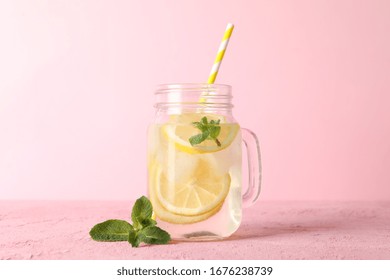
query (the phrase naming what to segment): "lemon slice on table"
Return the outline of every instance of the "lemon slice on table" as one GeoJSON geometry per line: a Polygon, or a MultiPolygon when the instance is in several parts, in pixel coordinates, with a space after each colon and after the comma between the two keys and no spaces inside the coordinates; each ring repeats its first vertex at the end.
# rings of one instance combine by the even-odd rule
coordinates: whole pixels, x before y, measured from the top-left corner
{"type": "Polygon", "coordinates": [[[227,148],[234,140],[239,130],[239,125],[234,123],[224,123],[225,119],[223,116],[213,115],[198,114],[192,113],[194,114],[187,114],[171,116],[170,122],[163,125],[162,130],[164,136],[168,142],[174,143],[176,148],[180,151],[192,154],[203,153],[213,153],[227,148]],[[212,120],[221,120],[220,124],[221,130],[218,139],[221,145],[217,145],[215,141],[211,140],[206,140],[199,144],[192,146],[189,141],[189,138],[200,133],[198,129],[191,124],[194,122],[199,122],[202,117],[207,117],[209,121],[212,120]]]}

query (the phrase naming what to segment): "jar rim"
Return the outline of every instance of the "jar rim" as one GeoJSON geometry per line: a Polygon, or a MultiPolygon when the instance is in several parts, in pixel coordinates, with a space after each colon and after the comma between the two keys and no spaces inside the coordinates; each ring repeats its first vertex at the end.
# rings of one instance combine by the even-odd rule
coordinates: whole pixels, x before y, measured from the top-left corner
{"type": "Polygon", "coordinates": [[[198,83],[167,83],[163,84],[157,84],[155,94],[163,94],[168,92],[177,91],[206,91],[217,92],[222,95],[226,95],[230,96],[231,94],[232,87],[231,85],[223,84],[218,84],[198,83]]]}
{"type": "Polygon", "coordinates": [[[220,84],[194,83],[173,83],[171,84],[162,84],[158,85],[154,95],[156,99],[155,107],[161,109],[184,108],[191,110],[197,109],[204,110],[214,110],[218,109],[225,110],[229,110],[234,106],[231,102],[233,97],[230,85],[220,84]]]}

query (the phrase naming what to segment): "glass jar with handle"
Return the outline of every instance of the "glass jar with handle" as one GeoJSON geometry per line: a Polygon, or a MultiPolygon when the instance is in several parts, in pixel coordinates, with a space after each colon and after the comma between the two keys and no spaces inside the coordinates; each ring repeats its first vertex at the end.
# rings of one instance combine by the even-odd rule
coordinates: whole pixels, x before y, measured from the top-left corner
{"type": "Polygon", "coordinates": [[[158,86],[155,94],[156,98],[156,109],[155,120],[148,128],[148,194],[153,206],[155,216],[159,226],[169,232],[172,238],[178,240],[205,240],[226,238],[236,231],[240,225],[242,214],[242,207],[248,207],[256,201],[260,193],[261,171],[260,153],[258,141],[256,135],[248,129],[241,128],[234,118],[232,112],[232,90],[230,85],[210,84],[166,84],[158,86]],[[246,148],[248,163],[248,176],[244,181],[248,182],[248,187],[242,188],[242,142],[246,148]]]}

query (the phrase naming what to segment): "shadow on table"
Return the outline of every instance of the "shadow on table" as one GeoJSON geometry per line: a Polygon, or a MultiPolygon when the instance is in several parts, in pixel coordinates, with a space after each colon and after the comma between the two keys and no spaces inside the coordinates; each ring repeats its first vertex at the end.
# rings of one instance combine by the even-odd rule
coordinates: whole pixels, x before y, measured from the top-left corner
{"type": "MultiPolygon", "coordinates": [[[[270,237],[284,235],[295,235],[311,233],[311,235],[320,235],[320,232],[331,231],[339,227],[339,223],[326,223],[322,222],[321,224],[317,224],[313,223],[309,225],[286,224],[286,225],[281,224],[271,225],[261,225],[257,224],[247,225],[242,226],[231,236],[225,239],[217,240],[196,240],[199,242],[212,242],[229,241],[251,239],[265,238],[270,237]]],[[[173,241],[170,243],[175,244],[184,242],[186,241],[173,241]]]]}
{"type": "Polygon", "coordinates": [[[230,237],[225,240],[233,240],[252,239],[283,235],[295,235],[311,233],[313,235],[320,235],[320,232],[331,231],[339,227],[339,223],[334,222],[327,224],[323,222],[320,224],[316,224],[314,223],[309,225],[283,224],[272,225],[272,226],[254,224],[251,226],[246,225],[240,228],[230,237]]]}

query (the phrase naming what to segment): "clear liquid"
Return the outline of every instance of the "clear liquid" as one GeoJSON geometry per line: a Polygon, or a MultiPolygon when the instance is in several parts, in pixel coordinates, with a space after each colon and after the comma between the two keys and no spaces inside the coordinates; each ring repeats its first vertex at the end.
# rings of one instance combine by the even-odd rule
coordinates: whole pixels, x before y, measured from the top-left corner
{"type": "MultiPolygon", "coordinates": [[[[217,151],[212,150],[201,153],[185,142],[187,138],[183,137],[184,142],[180,142],[180,138],[175,138],[175,132],[184,131],[194,135],[200,132],[190,123],[179,123],[172,121],[167,123],[150,125],[148,133],[148,193],[153,205],[158,226],[168,231],[173,239],[180,240],[200,240],[219,239],[227,237],[237,230],[241,221],[241,134],[237,124],[221,123],[221,133],[235,129],[234,137],[228,141],[225,148],[222,142],[222,149],[217,151]],[[196,212],[197,207],[204,207],[201,203],[203,197],[207,198],[205,205],[211,205],[209,209],[203,209],[201,214],[196,212]],[[189,191],[192,185],[202,188],[201,194],[206,193],[204,197],[189,191]],[[213,201],[206,188],[214,189],[210,192],[217,192],[221,189],[223,194],[218,193],[213,201]],[[184,206],[185,213],[180,213],[184,206]],[[169,203],[173,201],[173,206],[169,203]]],[[[217,147],[213,140],[207,140],[200,146],[209,147],[217,147]]]]}

